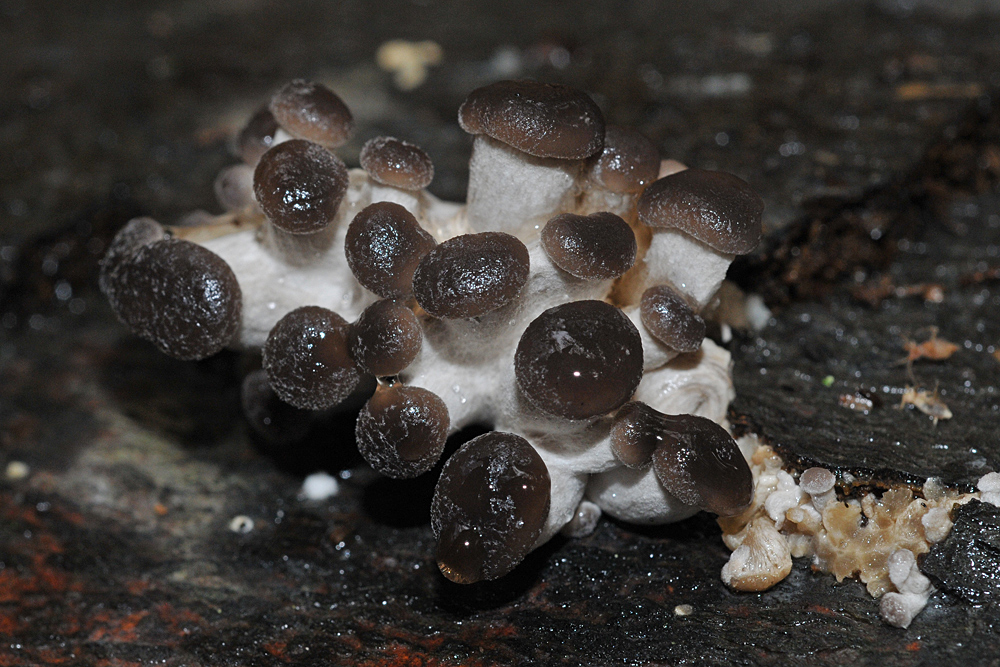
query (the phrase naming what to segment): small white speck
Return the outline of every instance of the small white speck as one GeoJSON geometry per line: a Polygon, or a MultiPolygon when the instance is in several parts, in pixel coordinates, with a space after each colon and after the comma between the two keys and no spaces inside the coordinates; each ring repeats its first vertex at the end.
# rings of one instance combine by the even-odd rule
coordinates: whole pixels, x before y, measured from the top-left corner
{"type": "Polygon", "coordinates": [[[320,501],[325,500],[335,495],[339,492],[339,484],[338,480],[327,473],[322,471],[311,474],[305,478],[300,492],[302,497],[308,500],[315,501],[320,501]]]}
{"type": "Polygon", "coordinates": [[[254,527],[254,521],[249,517],[245,515],[238,515],[233,517],[229,523],[229,530],[236,533],[246,534],[252,531],[254,527]]]}
{"type": "Polygon", "coordinates": [[[30,468],[26,463],[19,461],[10,461],[6,467],[5,475],[8,480],[15,481],[26,478],[30,473],[30,468]]]}
{"type": "Polygon", "coordinates": [[[681,604],[674,607],[674,614],[677,616],[688,616],[693,613],[693,609],[692,605],[688,604],[681,604]]]}

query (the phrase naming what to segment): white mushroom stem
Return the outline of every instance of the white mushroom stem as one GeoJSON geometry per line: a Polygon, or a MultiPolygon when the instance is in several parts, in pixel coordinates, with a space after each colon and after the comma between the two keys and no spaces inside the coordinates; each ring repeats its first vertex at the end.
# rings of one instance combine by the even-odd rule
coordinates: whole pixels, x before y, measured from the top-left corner
{"type": "Polygon", "coordinates": [[[708,305],[718,290],[735,255],[718,251],[682,232],[671,229],[654,229],[652,240],[643,260],[646,264],[648,285],[670,284],[694,301],[694,309],[699,312],[708,305]]]}
{"type": "Polygon", "coordinates": [[[634,214],[636,200],[639,195],[632,193],[618,193],[603,188],[592,182],[588,184],[589,189],[585,189],[576,211],[579,215],[587,215],[597,212],[611,212],[627,220],[634,214]]]}
{"type": "Polygon", "coordinates": [[[621,466],[591,477],[586,490],[587,499],[597,504],[607,514],[620,520],[638,524],[662,524],[682,520],[691,516],[699,511],[698,507],[684,504],[666,490],[662,485],[651,467],[644,469],[632,469],[621,466]]]}
{"type": "Polygon", "coordinates": [[[287,266],[296,267],[303,267],[321,260],[333,244],[337,231],[335,225],[331,225],[318,232],[307,234],[292,234],[282,230],[267,221],[260,228],[260,240],[263,246],[268,249],[273,257],[287,266]]]}
{"type": "Polygon", "coordinates": [[[639,306],[633,306],[623,310],[636,327],[640,334],[643,352],[643,367],[644,373],[662,367],[678,356],[678,352],[662,343],[651,334],[642,322],[639,306]]]}
{"type": "Polygon", "coordinates": [[[423,218],[425,206],[423,195],[424,190],[408,190],[378,183],[371,179],[371,203],[382,202],[382,201],[396,203],[402,206],[419,219],[423,218]]]}
{"type": "Polygon", "coordinates": [[[572,210],[577,178],[581,163],[577,161],[534,157],[484,135],[476,135],[469,170],[468,205],[468,221],[474,231],[499,231],[513,234],[526,242],[537,236],[541,228],[550,218],[559,213],[572,210]]]}

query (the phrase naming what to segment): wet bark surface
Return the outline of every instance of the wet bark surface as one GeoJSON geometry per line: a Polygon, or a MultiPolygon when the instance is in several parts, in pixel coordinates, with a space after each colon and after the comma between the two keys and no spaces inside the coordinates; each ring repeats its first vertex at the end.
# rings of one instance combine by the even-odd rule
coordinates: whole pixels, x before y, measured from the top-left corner
{"type": "Polygon", "coordinates": [[[428,512],[436,471],[408,483],[378,479],[357,462],[350,418],[331,417],[315,428],[306,446],[279,450],[256,443],[239,415],[239,381],[256,363],[231,352],[200,362],[175,362],[124,330],[96,290],[97,262],[112,234],[133,215],[149,214],[168,224],[194,208],[216,211],[211,185],[218,168],[231,163],[230,138],[274,88],[297,76],[324,80],[340,92],[355,112],[359,130],[342,154],[352,166],[365,139],[387,133],[418,143],[433,157],[438,175],[430,190],[449,199],[463,199],[470,142],[457,127],[455,111],[470,89],[504,77],[530,77],[579,85],[593,93],[610,122],[638,126],[668,158],[738,173],[765,196],[767,240],[733,274],[743,289],[764,295],[773,315],[761,330],[736,335],[734,423],[763,437],[797,467],[821,464],[854,474],[860,490],[938,477],[963,490],[1000,464],[1000,317],[1000,204],[994,191],[1000,162],[993,89],[1000,66],[995,7],[987,3],[800,3],[625,3],[612,14],[600,3],[573,3],[576,13],[534,5],[473,3],[280,3],[255,0],[196,3],[37,3],[1,2],[0,119],[0,433],[0,639],[0,664],[167,665],[824,664],[976,663],[1000,653],[995,584],[988,574],[997,543],[996,509],[977,503],[957,511],[955,532],[923,562],[940,589],[907,631],[887,627],[861,583],[835,580],[798,561],[788,579],[763,594],[733,594],[718,579],[729,553],[707,514],[665,528],[639,529],[604,520],[589,538],[552,540],[501,581],[464,587],[447,582],[436,570],[428,512]],[[403,93],[373,61],[379,43],[397,38],[437,40],[446,54],[421,87],[403,93]],[[302,475],[318,468],[338,474],[342,491],[325,502],[300,498],[302,475]],[[900,362],[933,334],[959,346],[947,359],[900,362]],[[954,416],[936,422],[904,399],[909,388],[945,405],[954,416]],[[249,533],[230,530],[239,515],[254,521],[249,533]]]}

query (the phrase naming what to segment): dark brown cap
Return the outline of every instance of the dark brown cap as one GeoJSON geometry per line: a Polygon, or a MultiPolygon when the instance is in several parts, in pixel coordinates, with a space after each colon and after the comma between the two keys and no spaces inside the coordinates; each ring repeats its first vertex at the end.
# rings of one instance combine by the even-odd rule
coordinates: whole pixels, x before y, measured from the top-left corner
{"type": "Polygon", "coordinates": [[[340,159],[318,144],[303,140],[295,139],[278,144],[266,152],[257,164],[254,174],[254,195],[263,212],[274,226],[290,234],[308,234],[323,231],[334,219],[338,208],[346,192],[348,184],[348,170],[340,159]]]}
{"type": "Polygon", "coordinates": [[[278,124],[293,137],[308,140],[329,148],[335,148],[345,143],[353,131],[353,119],[350,111],[341,99],[327,87],[321,84],[302,80],[293,80],[280,89],[272,98],[269,108],[278,124]]]}
{"type": "Polygon", "coordinates": [[[565,85],[523,81],[502,81],[479,88],[470,93],[459,110],[459,125],[469,134],[483,134],[536,157],[570,159],[584,159],[602,150],[605,126],[603,116],[597,105],[586,93],[565,85]]]}
{"type": "Polygon", "coordinates": [[[115,237],[102,264],[100,284],[117,316],[139,336],[150,341],[168,355],[187,360],[204,358],[218,352],[235,338],[241,322],[242,306],[241,289],[231,268],[221,257],[199,245],[175,238],[165,237],[158,224],[146,217],[132,221],[115,237]]]}
{"type": "Polygon", "coordinates": [[[237,151],[242,160],[249,165],[256,165],[262,155],[273,146],[278,125],[273,115],[267,107],[263,107],[253,115],[237,137],[237,151]]]}
{"type": "Polygon", "coordinates": [[[631,398],[642,377],[643,354],[640,335],[630,320],[617,308],[604,302],[587,300],[567,303],[547,310],[530,323],[522,335],[515,353],[515,375],[518,386],[531,404],[548,414],[569,419],[583,419],[607,413],[618,408],[631,398]]]}
{"type": "Polygon", "coordinates": [[[484,232],[457,236],[439,245],[422,259],[413,275],[413,292],[417,302],[433,317],[454,319],[478,317],[508,304],[518,296],[529,275],[529,254],[524,244],[514,236],[500,232],[484,232]]]}
{"type": "Polygon", "coordinates": [[[335,312],[316,306],[305,306],[290,312],[280,319],[270,332],[263,348],[263,364],[275,393],[283,400],[299,408],[317,410],[335,406],[342,402],[358,387],[362,376],[348,352],[347,336],[349,331],[349,324],[335,312]]]}
{"type": "Polygon", "coordinates": [[[401,205],[390,202],[378,202],[368,206],[357,214],[348,227],[345,242],[345,253],[348,264],[357,280],[366,288],[384,298],[400,298],[409,296],[413,288],[413,275],[419,263],[436,245],[432,236],[421,228],[414,215],[401,205]]]}
{"type": "Polygon", "coordinates": [[[654,410],[644,403],[636,401],[630,401],[621,407],[615,416],[610,435],[611,449],[616,458],[628,468],[637,469],[647,468],[651,465],[653,452],[662,442],[660,413],[654,410]]]}
{"type": "Polygon", "coordinates": [[[364,310],[356,322],[351,325],[349,339],[350,355],[363,371],[378,377],[395,376],[408,366],[419,353],[422,343],[422,329],[419,321],[411,309],[401,302],[390,299],[374,302],[364,310]]]}
{"type": "Polygon", "coordinates": [[[761,217],[764,205],[762,200],[745,181],[729,173],[697,169],[686,169],[657,180],[643,191],[637,205],[639,220],[652,228],[673,228],[687,234],[721,252],[735,254],[745,254],[756,248],[761,236],[761,217]]]}
{"type": "Polygon", "coordinates": [[[450,424],[447,406],[441,398],[426,389],[396,384],[392,386],[379,386],[359,414],[356,424],[356,438],[359,452],[375,470],[391,478],[402,479],[415,477],[428,471],[434,467],[443,453],[450,424]]]}
{"type": "MultiPolygon", "coordinates": [[[[659,415],[660,427],[659,434],[663,440],[653,454],[653,468],[659,480],[667,490],[681,501],[723,516],[733,516],[746,510],[753,500],[754,482],[749,466],[732,437],[722,426],[706,418],[693,415],[664,415],[647,406],[647,410],[659,415]]],[[[646,423],[653,425],[656,421],[651,419],[646,423]]]]}
{"type": "Polygon", "coordinates": [[[618,193],[636,193],[657,179],[660,162],[658,150],[649,139],[634,129],[610,125],[606,128],[603,151],[595,160],[591,168],[591,176],[607,190],[618,193]]]}
{"type": "Polygon", "coordinates": [[[700,348],[706,332],[706,324],[702,317],[696,313],[682,296],[665,284],[648,288],[643,294],[640,303],[640,317],[644,326],[655,338],[668,347],[681,353],[692,352],[700,348]]]}
{"type": "Polygon", "coordinates": [[[374,138],[365,143],[361,150],[359,158],[361,166],[375,182],[407,190],[419,190],[427,187],[433,179],[434,169],[431,159],[422,149],[415,145],[395,138],[383,136],[374,138]]]}
{"type": "Polygon", "coordinates": [[[436,560],[441,571],[451,582],[466,583],[496,579],[511,571],[531,551],[548,517],[550,503],[551,483],[547,467],[532,446],[522,437],[509,433],[491,432],[470,440],[447,460],[436,487],[431,508],[431,526],[437,539],[436,560]]]}
{"type": "Polygon", "coordinates": [[[637,246],[633,231],[623,219],[611,212],[598,212],[585,216],[569,213],[558,215],[547,222],[541,233],[541,244],[550,260],[561,269],[578,278],[589,280],[598,280],[615,278],[625,273],[634,264],[637,246]]]}

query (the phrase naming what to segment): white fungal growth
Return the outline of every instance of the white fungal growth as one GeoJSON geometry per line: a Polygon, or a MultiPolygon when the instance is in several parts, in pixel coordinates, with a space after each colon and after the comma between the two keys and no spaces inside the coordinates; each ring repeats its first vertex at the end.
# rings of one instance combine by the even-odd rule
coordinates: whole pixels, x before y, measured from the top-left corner
{"type": "MultiPolygon", "coordinates": [[[[707,508],[720,513],[741,512],[752,496],[750,469],[723,424],[733,394],[729,353],[697,332],[680,353],[662,338],[674,312],[693,322],[716,290],[737,245],[743,253],[759,239],[761,203],[744,182],[719,172],[673,173],[681,192],[655,202],[662,210],[691,192],[705,200],[683,225],[727,249],[662,256],[661,241],[669,236],[677,247],[704,246],[679,230],[658,230],[650,248],[650,231],[637,219],[646,176],[629,174],[629,196],[618,196],[592,179],[592,165],[601,153],[605,126],[596,105],[582,91],[536,82],[502,82],[474,92],[459,113],[463,129],[476,134],[468,206],[441,201],[424,189],[404,190],[383,182],[397,165],[382,164],[375,145],[362,156],[366,170],[349,170],[328,152],[350,132],[350,115],[332,92],[308,82],[293,82],[270,105],[276,122],[258,114],[242,142],[270,148],[243,156],[257,165],[252,188],[257,201],[245,204],[247,167],[220,181],[220,197],[230,213],[199,229],[173,229],[172,244],[200,244],[232,271],[226,312],[238,316],[203,347],[208,355],[231,330],[230,346],[263,352],[263,367],[274,393],[258,390],[243,397],[259,415],[278,420],[277,398],[305,411],[368,400],[357,424],[358,448],[375,469],[393,477],[416,476],[434,467],[447,435],[470,425],[487,425],[500,433],[488,442],[470,442],[447,461],[432,510],[441,571],[462,583],[503,575],[529,551],[562,530],[574,537],[591,533],[602,513],[637,523],[669,523],[707,508]],[[669,288],[689,298],[658,302],[658,334],[650,335],[637,311],[641,295],[672,280],[669,288]],[[314,115],[331,111],[315,128],[293,102],[301,97],[314,115]],[[376,385],[366,373],[389,368],[372,397],[359,394],[376,385]],[[614,450],[612,428],[623,422],[626,402],[631,411],[614,450]],[[566,216],[550,232],[544,247],[540,232],[555,216],[566,216]],[[328,148],[290,137],[322,136],[328,148]],[[625,449],[642,459],[623,463],[625,449]],[[614,211],[593,210],[602,200],[614,211]],[[295,129],[279,127],[287,115],[295,129]],[[720,192],[718,208],[707,193],[720,192]]],[[[102,285],[128,325],[162,339],[161,348],[171,353],[170,332],[159,330],[161,319],[202,329],[197,302],[171,303],[149,323],[144,310],[128,309],[150,289],[170,291],[169,282],[142,275],[137,256],[156,255],[163,241],[147,221],[120,233],[103,265],[102,285]]],[[[747,572],[760,557],[783,568],[787,557],[774,524],[803,497],[785,472],[767,511],[775,516],[752,531],[745,565],[731,568],[733,581],[763,576],[747,572]]],[[[319,500],[336,492],[335,479],[310,476],[303,486],[303,496],[319,500]]],[[[380,143],[418,156],[422,174],[434,173],[425,153],[389,137],[380,143]]],[[[627,162],[629,146],[649,146],[628,133],[611,151],[627,162]]]]}

